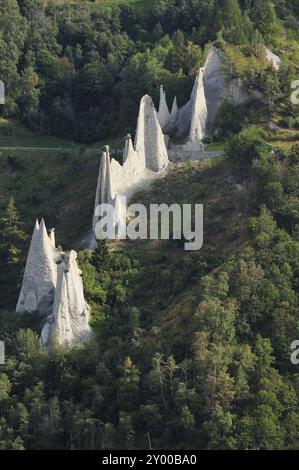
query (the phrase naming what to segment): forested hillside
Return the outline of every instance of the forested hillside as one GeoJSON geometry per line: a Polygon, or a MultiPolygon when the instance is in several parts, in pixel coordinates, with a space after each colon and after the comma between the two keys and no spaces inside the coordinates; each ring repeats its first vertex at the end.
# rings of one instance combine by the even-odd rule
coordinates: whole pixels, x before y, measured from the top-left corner
{"type": "Polygon", "coordinates": [[[225,103],[205,142],[225,149],[224,158],[173,165],[165,178],[154,183],[150,189],[134,197],[142,203],[196,203],[204,205],[204,246],[199,252],[185,252],[181,240],[99,243],[94,253],[80,244],[90,226],[99,155],[98,148],[75,144],[70,148],[38,153],[0,150],[0,338],[6,345],[6,363],[0,366],[0,449],[299,449],[299,368],[290,362],[291,343],[299,338],[299,188],[298,106],[290,103],[291,84],[299,65],[299,1],[282,0],[156,0],[149,11],[121,2],[116,5],[29,0],[0,0],[0,79],[6,76],[6,106],[1,108],[0,137],[12,139],[16,128],[26,125],[39,138],[49,135],[83,144],[116,140],[135,127],[139,98],[147,91],[157,101],[159,86],[163,82],[171,100],[176,95],[181,106],[188,99],[197,70],[203,63],[209,43],[215,42],[227,58],[228,73],[241,77],[247,89],[258,89],[264,98],[242,107],[225,103]],[[55,345],[50,353],[39,347],[40,320],[33,315],[18,315],[14,313],[34,218],[43,216],[56,226],[58,244],[79,247],[79,260],[94,333],[92,342],[67,350],[55,345]],[[264,43],[283,59],[278,73],[264,59],[264,43]],[[281,130],[270,131],[267,121],[278,123],[281,130]]]}
{"type": "Polygon", "coordinates": [[[151,10],[143,15],[124,2],[112,7],[86,2],[69,3],[45,2],[41,0],[2,0],[0,4],[1,17],[0,56],[0,76],[5,76],[7,92],[6,107],[0,112],[6,117],[16,118],[37,131],[42,131],[72,140],[86,143],[121,135],[125,132],[134,129],[139,100],[145,92],[157,99],[159,85],[163,83],[168,92],[170,102],[177,94],[179,107],[186,102],[198,67],[202,65],[207,43],[216,39],[232,45],[230,57],[241,76],[245,74],[248,82],[262,88],[271,99],[272,108],[281,98],[281,90],[289,92],[290,67],[299,66],[297,2],[284,0],[276,2],[276,14],[271,0],[241,1],[239,6],[238,0],[197,0],[185,1],[163,0],[154,2],[151,10]],[[259,45],[264,42],[287,61],[278,77],[260,67],[260,50],[259,45]],[[255,68],[250,60],[251,74],[246,66],[246,57],[256,58],[255,68]]]}
{"type": "MultiPolygon", "coordinates": [[[[146,242],[117,244],[110,253],[102,242],[93,254],[86,249],[80,253],[86,295],[92,310],[92,321],[95,337],[89,345],[75,348],[70,352],[56,347],[50,355],[40,349],[38,342],[39,324],[32,316],[21,317],[6,311],[1,312],[1,335],[7,346],[7,361],[1,372],[1,406],[5,413],[1,419],[1,448],[117,448],[128,449],[149,447],[149,438],[153,448],[208,448],[265,449],[298,448],[298,371],[290,362],[290,344],[299,335],[298,304],[299,242],[298,235],[298,178],[299,158],[298,149],[273,154],[253,129],[234,137],[228,151],[229,158],[211,163],[184,165],[170,173],[166,180],[157,184],[141,200],[146,203],[187,201],[203,203],[205,208],[205,241],[203,251],[188,254],[177,241],[146,242]],[[243,160],[250,148],[252,158],[244,171],[243,160]]],[[[16,240],[15,223],[11,233],[16,240]]],[[[14,253],[9,251],[11,264],[14,253]]]]}

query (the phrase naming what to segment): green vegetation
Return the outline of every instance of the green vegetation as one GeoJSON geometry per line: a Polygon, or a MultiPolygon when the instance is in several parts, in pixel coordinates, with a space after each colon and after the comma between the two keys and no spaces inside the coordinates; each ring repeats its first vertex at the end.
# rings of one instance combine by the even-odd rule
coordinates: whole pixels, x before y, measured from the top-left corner
{"type": "Polygon", "coordinates": [[[298,149],[272,155],[255,128],[232,138],[236,151],[226,159],[181,165],[141,197],[136,195],[139,202],[192,202],[203,203],[205,208],[205,245],[200,252],[186,253],[179,241],[162,241],[116,242],[109,251],[102,241],[95,253],[83,249],[79,255],[87,299],[92,308],[92,323],[95,335],[91,344],[67,351],[56,348],[49,354],[40,350],[35,332],[40,329],[30,318],[16,319],[12,312],[7,322],[3,311],[1,317],[2,332],[8,345],[7,361],[1,372],[1,405],[6,411],[1,423],[1,448],[126,448],[148,448],[148,432],[154,448],[277,449],[298,447],[299,412],[296,391],[298,375],[289,360],[291,343],[299,334],[297,285],[299,272],[298,149]],[[244,156],[244,146],[251,149],[246,171],[234,163],[244,156]]]}
{"type": "Polygon", "coordinates": [[[165,0],[132,4],[128,2],[76,2],[71,4],[64,2],[21,0],[1,0],[0,65],[0,76],[5,80],[7,92],[6,105],[0,111],[3,117],[16,120],[42,135],[54,135],[65,140],[83,143],[92,143],[121,136],[134,129],[139,99],[147,92],[157,101],[159,85],[163,82],[167,89],[169,101],[176,95],[181,106],[189,96],[196,72],[203,62],[207,44],[216,40],[219,47],[223,47],[228,63],[227,72],[242,79],[247,87],[257,89],[265,95],[269,114],[279,111],[281,118],[296,117],[297,110],[285,105],[289,101],[290,83],[294,78],[297,53],[295,49],[298,28],[297,9],[286,1],[280,2],[275,15],[271,2],[244,1],[230,0],[219,2],[215,0],[194,0],[190,2],[175,0],[165,0]],[[281,72],[277,75],[266,59],[263,46],[264,42],[282,57],[284,64],[281,72]],[[140,18],[137,13],[141,7],[144,14],[140,18]]]}
{"type": "Polygon", "coordinates": [[[98,2],[102,7],[102,4],[110,6],[118,5],[123,4],[127,5],[131,7],[135,10],[137,14],[142,16],[149,12],[149,11],[153,6],[155,4],[155,0],[105,0],[103,1],[99,0],[98,2]]]}
{"type": "MultiPolygon", "coordinates": [[[[139,15],[143,15],[147,13],[153,6],[156,0],[92,0],[94,1],[83,0],[83,1],[93,12],[97,9],[102,9],[106,7],[112,7],[121,4],[127,5],[133,8],[139,15]]],[[[75,6],[79,3],[82,3],[82,0],[52,0],[48,0],[47,4],[58,5],[67,4],[70,6],[75,6]]]]}
{"type": "Polygon", "coordinates": [[[0,143],[1,147],[19,147],[44,148],[48,149],[55,148],[69,148],[75,145],[73,142],[68,142],[68,141],[51,136],[34,132],[27,128],[13,121],[8,120],[0,117],[0,143]]]}
{"type": "Polygon", "coordinates": [[[31,233],[35,218],[45,217],[48,226],[55,226],[57,230],[58,242],[64,246],[71,244],[77,245],[81,237],[83,238],[89,230],[93,207],[94,194],[100,157],[99,149],[74,148],[70,150],[18,151],[12,150],[0,151],[0,181],[4,204],[10,195],[14,197],[17,206],[23,220],[25,220],[27,233],[31,233]]]}

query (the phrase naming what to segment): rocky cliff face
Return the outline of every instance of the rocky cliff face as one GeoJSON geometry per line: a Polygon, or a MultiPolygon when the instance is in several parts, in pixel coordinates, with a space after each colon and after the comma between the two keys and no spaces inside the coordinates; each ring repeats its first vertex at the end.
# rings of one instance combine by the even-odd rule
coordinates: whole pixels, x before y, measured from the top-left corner
{"type": "MultiPolygon", "coordinates": [[[[208,128],[212,126],[215,120],[221,106],[225,99],[237,105],[245,103],[251,97],[252,93],[248,93],[244,88],[241,79],[237,77],[230,77],[225,70],[226,61],[224,52],[212,44],[208,52],[203,70],[203,81],[207,112],[207,117],[206,124],[208,128]]],[[[175,134],[179,137],[187,136],[190,131],[190,124],[192,120],[192,112],[194,108],[194,102],[196,94],[196,83],[194,85],[190,99],[183,107],[178,110],[178,116],[175,128],[175,134]]],[[[271,65],[278,71],[281,62],[280,58],[271,52],[269,49],[265,48],[265,55],[271,65]]]]}
{"type": "MultiPolygon", "coordinates": [[[[120,196],[123,195],[130,197],[135,189],[139,189],[149,184],[158,175],[164,172],[169,162],[163,134],[152,99],[147,94],[141,99],[140,104],[135,140],[135,145],[133,145],[130,134],[126,136],[123,154],[123,164],[121,165],[114,158],[110,159],[109,150],[107,146],[103,153],[99,173],[95,199],[93,223],[93,232],[95,230],[97,223],[100,219],[100,215],[98,211],[100,204],[107,203],[111,204],[114,208],[114,225],[117,226],[120,221],[119,218],[121,214],[120,203],[120,196]]],[[[175,106],[173,112],[175,114],[175,106]]]]}
{"type": "Polygon", "coordinates": [[[238,78],[230,79],[224,71],[225,60],[224,53],[219,49],[212,45],[208,52],[204,68],[204,88],[207,101],[208,117],[208,125],[212,125],[215,120],[219,110],[225,98],[235,104],[240,104],[245,102],[250,96],[243,90],[241,81],[238,78]]]}
{"type": "Polygon", "coordinates": [[[159,107],[157,115],[158,120],[161,127],[162,131],[166,131],[167,127],[168,127],[170,115],[166,99],[166,95],[164,91],[162,84],[160,87],[160,96],[159,107]]]}
{"type": "Polygon", "coordinates": [[[44,326],[42,330],[40,339],[42,346],[46,347],[50,345],[52,340],[56,340],[60,345],[69,347],[75,344],[85,342],[90,338],[91,332],[89,324],[89,309],[84,299],[83,286],[81,275],[82,274],[77,265],[76,259],[77,255],[75,251],[71,251],[68,255],[64,256],[63,260],[58,264],[57,285],[55,292],[54,302],[52,314],[48,316],[44,326]]]}
{"type": "Polygon", "coordinates": [[[84,298],[82,278],[76,260],[76,252],[72,251],[68,254],[58,251],[55,246],[54,228],[48,233],[43,218],[40,225],[36,220],[29,251],[22,286],[16,310],[19,313],[35,313],[45,319],[40,339],[42,346],[48,346],[54,336],[60,345],[71,345],[80,342],[85,341],[90,337],[89,316],[89,310],[84,298]]]}
{"type": "Polygon", "coordinates": [[[57,279],[57,273],[56,262],[60,259],[60,254],[55,247],[55,243],[54,236],[49,237],[43,218],[40,225],[37,220],[36,222],[33,233],[23,279],[22,286],[16,310],[18,313],[31,312],[36,312],[41,316],[47,316],[51,311],[54,291],[55,291],[57,279]]]}
{"type": "Polygon", "coordinates": [[[141,100],[136,134],[135,145],[136,151],[140,159],[145,161],[145,167],[153,171],[158,172],[164,170],[168,163],[168,157],[165,145],[163,133],[160,126],[154,104],[150,96],[146,95],[141,100]]]}
{"type": "MultiPolygon", "coordinates": [[[[204,68],[204,86],[207,103],[208,115],[208,125],[212,126],[215,120],[221,106],[224,100],[228,100],[234,104],[243,104],[254,94],[255,98],[257,95],[244,89],[241,78],[235,77],[231,77],[225,73],[225,68],[226,60],[223,52],[218,48],[214,46],[211,46],[208,52],[204,68]]],[[[281,62],[280,58],[274,54],[267,48],[265,48],[265,55],[271,65],[278,71],[281,62]]]]}
{"type": "Polygon", "coordinates": [[[189,134],[187,142],[185,146],[187,150],[202,150],[202,141],[205,135],[206,128],[207,122],[207,105],[204,86],[203,81],[203,70],[201,69],[198,75],[197,75],[193,90],[192,96],[192,100],[191,121],[189,134]]]}

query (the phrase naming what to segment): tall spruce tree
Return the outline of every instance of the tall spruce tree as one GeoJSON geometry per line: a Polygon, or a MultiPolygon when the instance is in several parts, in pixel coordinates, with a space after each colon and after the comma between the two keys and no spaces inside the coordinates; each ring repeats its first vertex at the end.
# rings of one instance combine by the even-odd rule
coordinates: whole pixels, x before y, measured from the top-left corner
{"type": "Polygon", "coordinates": [[[6,307],[13,305],[16,299],[16,294],[18,290],[18,284],[20,280],[20,276],[23,263],[23,259],[22,255],[27,237],[23,229],[23,225],[21,221],[13,199],[11,197],[6,205],[0,214],[0,265],[7,268],[1,269],[0,278],[0,297],[3,300],[6,307]]]}
{"type": "Polygon", "coordinates": [[[275,30],[276,16],[274,6],[272,0],[253,0],[252,5],[251,11],[251,15],[256,27],[264,36],[266,39],[275,30]]]}
{"type": "Polygon", "coordinates": [[[243,22],[243,18],[242,14],[238,0],[223,0],[221,3],[221,8],[218,13],[220,22],[220,29],[223,29],[224,39],[229,42],[236,44],[242,44],[246,43],[246,38],[244,33],[243,22]]]}

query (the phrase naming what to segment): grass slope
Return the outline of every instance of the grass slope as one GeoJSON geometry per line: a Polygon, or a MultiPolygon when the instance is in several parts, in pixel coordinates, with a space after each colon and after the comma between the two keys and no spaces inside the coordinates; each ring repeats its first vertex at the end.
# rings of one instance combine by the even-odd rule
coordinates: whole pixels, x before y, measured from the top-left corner
{"type": "Polygon", "coordinates": [[[90,228],[99,161],[99,151],[95,149],[88,150],[83,148],[75,150],[19,151],[0,151],[0,194],[6,198],[13,196],[21,216],[25,223],[27,231],[31,233],[35,218],[44,217],[48,227],[53,226],[57,228],[57,241],[64,246],[73,247],[73,243],[78,243],[78,237],[83,236],[90,228]]]}
{"type": "Polygon", "coordinates": [[[0,117],[0,147],[31,147],[54,148],[69,148],[75,144],[66,140],[47,135],[42,133],[40,134],[34,132],[22,125],[14,121],[8,120],[0,117]]]}
{"type": "Polygon", "coordinates": [[[154,311],[159,313],[156,319],[156,325],[160,330],[162,340],[167,337],[166,345],[170,337],[175,343],[179,342],[181,350],[184,350],[184,342],[188,334],[188,324],[192,319],[191,313],[198,302],[200,293],[199,284],[201,276],[217,268],[226,260],[236,256],[244,249],[248,239],[247,227],[250,215],[249,210],[242,202],[242,192],[231,176],[231,167],[225,158],[201,162],[181,164],[170,170],[166,178],[155,183],[149,191],[135,196],[134,200],[144,204],[148,207],[149,203],[179,203],[204,204],[204,244],[201,250],[192,252],[183,250],[182,242],[174,241],[147,241],[115,243],[114,246],[128,252],[138,260],[141,268],[139,278],[134,281],[138,288],[136,295],[136,306],[142,311],[144,317],[151,316],[154,311]]]}

